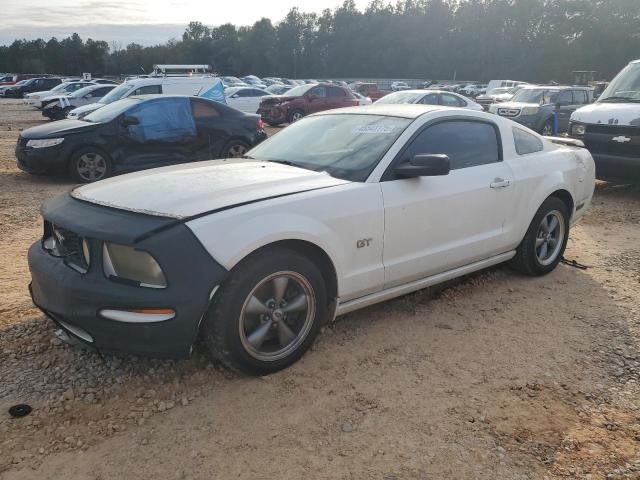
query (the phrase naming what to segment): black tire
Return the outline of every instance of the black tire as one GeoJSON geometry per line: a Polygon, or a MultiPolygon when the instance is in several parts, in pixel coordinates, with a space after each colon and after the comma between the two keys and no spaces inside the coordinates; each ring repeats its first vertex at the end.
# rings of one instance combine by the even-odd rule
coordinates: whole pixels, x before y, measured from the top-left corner
{"type": "Polygon", "coordinates": [[[539,133],[542,135],[547,136],[553,136],[553,121],[554,120],[550,119],[545,122],[541,128],[539,133]]]}
{"type": "Polygon", "coordinates": [[[325,283],[318,267],[306,257],[292,250],[276,247],[254,253],[245,259],[233,269],[216,294],[204,320],[201,338],[210,355],[232,370],[250,374],[264,375],[284,369],[298,360],[312,344],[321,326],[329,320],[325,283]],[[305,296],[305,314],[293,313],[289,319],[283,312],[288,306],[292,306],[299,295],[297,280],[287,280],[285,292],[280,298],[288,299],[289,304],[285,303],[279,316],[273,308],[274,300],[264,296],[273,293],[275,299],[278,295],[271,288],[276,279],[268,281],[272,277],[281,278],[282,274],[293,274],[307,282],[309,297],[305,296]],[[280,339],[280,325],[275,321],[276,317],[280,318],[288,330],[297,336],[284,348],[280,339]],[[260,338],[266,338],[254,350],[249,339],[265,326],[268,333],[260,338]],[[270,313],[249,312],[253,298],[260,300],[260,307],[270,307],[270,313]],[[272,355],[266,358],[260,356],[272,355]]]}
{"type": "Polygon", "coordinates": [[[569,211],[565,203],[557,197],[552,196],[546,199],[538,210],[531,223],[520,245],[518,246],[516,255],[509,264],[516,270],[524,274],[532,276],[539,276],[547,274],[554,270],[563,256],[569,236],[569,211]],[[558,223],[558,228],[562,228],[562,235],[552,246],[548,238],[549,233],[544,233],[542,222],[559,215],[562,219],[558,223]],[[547,249],[553,249],[549,254],[549,258],[541,260],[541,252],[545,244],[545,237],[547,249]],[[542,245],[538,245],[542,240],[542,245]]]}
{"type": "Polygon", "coordinates": [[[221,154],[221,158],[240,158],[251,148],[246,142],[239,140],[230,140],[222,149],[221,154]]]}
{"type": "Polygon", "coordinates": [[[299,120],[303,117],[305,116],[305,112],[303,110],[299,109],[295,109],[291,111],[290,110],[288,117],[289,123],[294,123],[294,122],[299,120]]]}
{"type": "Polygon", "coordinates": [[[112,161],[107,153],[96,147],[88,147],[79,150],[72,155],[68,165],[68,174],[75,180],[82,183],[89,183],[108,178],[113,173],[113,166],[112,161]],[[86,164],[89,162],[93,162],[94,167],[86,164]]]}
{"type": "Polygon", "coordinates": [[[266,122],[269,126],[273,127],[277,127],[281,125],[281,123],[268,122],[268,121],[266,122]]]}

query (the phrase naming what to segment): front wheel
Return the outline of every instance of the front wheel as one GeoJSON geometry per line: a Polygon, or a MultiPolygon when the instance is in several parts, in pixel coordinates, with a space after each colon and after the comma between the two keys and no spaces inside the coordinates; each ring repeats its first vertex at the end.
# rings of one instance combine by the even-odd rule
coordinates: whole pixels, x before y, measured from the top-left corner
{"type": "Polygon", "coordinates": [[[554,270],[564,254],[569,234],[569,211],[565,203],[556,197],[549,197],[543,203],[534,217],[517,251],[516,255],[511,262],[512,267],[525,274],[533,276],[539,276],[547,274],[554,270]]]}
{"type": "Polygon", "coordinates": [[[311,345],[321,326],[328,318],[326,291],[322,275],[313,262],[296,252],[281,248],[274,248],[250,256],[231,271],[230,275],[215,295],[214,301],[206,316],[202,336],[206,347],[212,356],[218,359],[229,368],[251,374],[267,374],[286,368],[298,360],[311,345]]]}
{"type": "Polygon", "coordinates": [[[541,129],[540,134],[544,136],[553,136],[553,124],[552,120],[548,120],[543,126],[541,129]]]}

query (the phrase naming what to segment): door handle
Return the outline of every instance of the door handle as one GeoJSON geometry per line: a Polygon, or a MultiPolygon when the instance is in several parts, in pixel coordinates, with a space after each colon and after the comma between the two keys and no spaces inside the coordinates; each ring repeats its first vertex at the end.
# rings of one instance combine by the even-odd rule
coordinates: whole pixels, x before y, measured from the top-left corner
{"type": "Polygon", "coordinates": [[[495,178],[493,182],[489,186],[493,189],[498,189],[505,188],[511,185],[511,181],[509,180],[505,180],[501,178],[495,178]]]}

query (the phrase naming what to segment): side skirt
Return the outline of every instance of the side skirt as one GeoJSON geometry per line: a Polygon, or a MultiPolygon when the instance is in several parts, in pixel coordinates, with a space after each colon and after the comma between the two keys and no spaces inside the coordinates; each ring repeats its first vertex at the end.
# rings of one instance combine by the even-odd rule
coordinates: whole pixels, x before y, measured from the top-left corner
{"type": "Polygon", "coordinates": [[[470,273],[501,263],[508,261],[515,256],[516,251],[514,250],[490,258],[461,267],[424,278],[402,285],[387,289],[343,303],[339,303],[336,312],[336,316],[343,315],[359,309],[416,291],[463,276],[470,273]]]}

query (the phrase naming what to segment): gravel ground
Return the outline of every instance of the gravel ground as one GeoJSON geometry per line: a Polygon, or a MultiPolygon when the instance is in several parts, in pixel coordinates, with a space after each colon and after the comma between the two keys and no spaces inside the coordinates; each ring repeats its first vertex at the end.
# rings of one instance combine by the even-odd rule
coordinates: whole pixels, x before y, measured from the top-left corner
{"type": "Polygon", "coordinates": [[[167,361],[110,356],[63,344],[53,336],[53,327],[31,303],[28,294],[27,247],[41,236],[38,209],[43,200],[73,187],[67,179],[30,176],[16,169],[13,150],[19,129],[42,123],[41,115],[15,101],[0,102],[0,412],[0,479],[14,479],[298,478],[373,479],[605,479],[640,478],[640,304],[640,187],[599,184],[592,209],[572,234],[566,256],[591,266],[585,271],[562,265],[547,278],[525,278],[504,267],[493,268],[441,288],[422,291],[345,316],[323,331],[312,350],[294,367],[263,379],[234,376],[197,353],[187,361],[167,361]],[[27,418],[10,419],[7,407],[24,401],[35,408],[27,418]]]}

